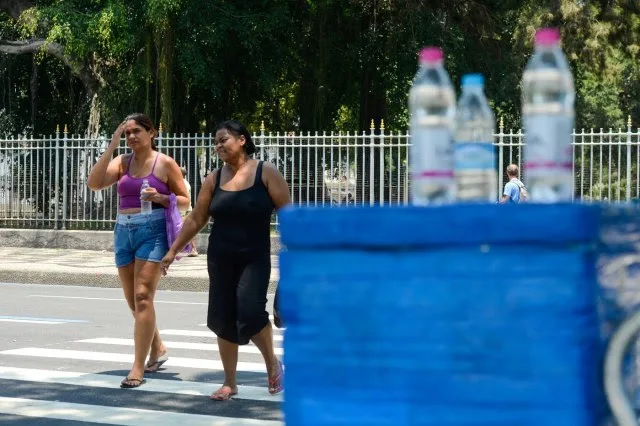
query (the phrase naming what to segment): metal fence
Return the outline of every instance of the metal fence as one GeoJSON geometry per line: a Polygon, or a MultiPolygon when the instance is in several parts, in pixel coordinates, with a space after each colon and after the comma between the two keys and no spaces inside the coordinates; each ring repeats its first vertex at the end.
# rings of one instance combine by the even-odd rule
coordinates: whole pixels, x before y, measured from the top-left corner
{"type": "MultiPolygon", "coordinates": [[[[318,206],[371,205],[375,204],[396,205],[409,203],[408,158],[411,138],[407,132],[386,133],[382,122],[380,128],[359,133],[339,132],[305,133],[265,133],[264,128],[253,136],[258,148],[256,157],[273,162],[284,175],[289,185],[292,199],[296,204],[318,206]]],[[[117,212],[117,194],[114,186],[96,193],[88,189],[86,183],[91,167],[108,146],[108,138],[88,139],[63,132],[47,138],[21,138],[0,140],[0,227],[59,229],[112,229],[117,212]]],[[[576,200],[625,201],[640,197],[639,175],[640,165],[640,129],[632,130],[630,121],[627,129],[589,130],[573,131],[574,160],[574,194],[576,200]]],[[[187,168],[194,201],[206,175],[220,165],[214,149],[214,134],[167,134],[161,132],[157,140],[160,151],[169,155],[187,168]]],[[[506,131],[501,123],[494,142],[498,151],[496,201],[505,182],[505,167],[513,162],[520,166],[525,138],[521,131],[506,131]]],[[[123,142],[117,153],[123,153],[126,148],[123,142]]],[[[526,173],[522,178],[526,185],[526,173]]]]}

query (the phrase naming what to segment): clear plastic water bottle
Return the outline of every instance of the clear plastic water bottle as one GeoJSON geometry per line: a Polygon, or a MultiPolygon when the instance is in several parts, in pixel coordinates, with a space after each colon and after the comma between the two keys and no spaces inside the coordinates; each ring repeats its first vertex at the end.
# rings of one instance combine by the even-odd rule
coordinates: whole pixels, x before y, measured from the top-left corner
{"type": "Polygon", "coordinates": [[[410,153],[411,185],[412,203],[416,205],[441,204],[455,201],[455,185],[453,173],[453,121],[455,113],[455,93],[449,77],[444,67],[444,56],[442,50],[436,47],[429,47],[421,50],[419,56],[419,69],[409,93],[410,130],[412,139],[412,145],[410,153]]]}
{"type": "Polygon", "coordinates": [[[456,199],[464,201],[495,202],[497,198],[497,186],[496,155],[493,141],[495,130],[495,118],[484,93],[484,77],[480,74],[468,74],[462,77],[462,94],[457,105],[454,128],[455,149],[454,153],[455,165],[454,172],[456,184],[456,199]]]}
{"type": "Polygon", "coordinates": [[[152,210],[152,202],[144,199],[143,195],[145,190],[150,187],[149,183],[147,179],[143,179],[143,182],[140,190],[141,196],[141,213],[144,214],[150,214],[152,210]]]}
{"type": "Polygon", "coordinates": [[[567,60],[561,49],[559,30],[552,28],[546,28],[538,31],[535,36],[535,50],[525,69],[523,80],[523,106],[522,113],[526,144],[524,150],[524,169],[527,180],[527,185],[532,201],[546,203],[572,201],[573,173],[572,131],[574,124],[574,107],[575,93],[573,77],[567,60]]]}

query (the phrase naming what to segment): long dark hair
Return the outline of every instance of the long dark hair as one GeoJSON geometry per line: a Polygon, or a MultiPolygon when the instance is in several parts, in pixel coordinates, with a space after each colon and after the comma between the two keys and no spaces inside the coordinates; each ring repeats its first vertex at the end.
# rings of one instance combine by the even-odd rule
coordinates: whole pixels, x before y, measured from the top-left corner
{"type": "Polygon", "coordinates": [[[125,118],[124,122],[131,120],[135,121],[138,125],[142,126],[145,130],[149,132],[153,131],[154,135],[151,138],[151,148],[156,151],[158,150],[155,142],[155,138],[158,133],[154,126],[153,122],[148,115],[141,113],[135,113],[131,114],[125,118]]]}
{"type": "Polygon", "coordinates": [[[227,120],[217,125],[214,132],[215,133],[220,130],[224,129],[231,133],[236,137],[239,137],[241,134],[245,139],[245,143],[243,147],[247,155],[251,155],[255,153],[256,149],[255,145],[245,125],[238,121],[234,120],[227,120]]]}

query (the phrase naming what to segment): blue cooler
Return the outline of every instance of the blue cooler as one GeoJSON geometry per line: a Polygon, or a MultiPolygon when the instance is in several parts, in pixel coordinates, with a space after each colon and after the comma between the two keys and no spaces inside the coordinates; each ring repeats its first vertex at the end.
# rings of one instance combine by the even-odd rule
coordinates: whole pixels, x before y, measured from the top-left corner
{"type": "Polygon", "coordinates": [[[288,208],[279,214],[282,244],[287,247],[280,257],[280,297],[282,315],[287,325],[284,342],[286,375],[285,418],[288,425],[570,426],[599,425],[605,414],[601,375],[604,346],[597,315],[596,255],[600,212],[598,206],[574,205],[457,205],[429,208],[407,207],[341,208],[288,208]]]}

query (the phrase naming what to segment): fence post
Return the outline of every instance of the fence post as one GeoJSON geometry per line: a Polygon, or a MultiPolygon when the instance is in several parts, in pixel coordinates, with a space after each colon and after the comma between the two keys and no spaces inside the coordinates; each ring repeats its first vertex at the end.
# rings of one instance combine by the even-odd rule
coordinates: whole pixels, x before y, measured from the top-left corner
{"type": "MultiPolygon", "coordinates": [[[[163,137],[162,138],[163,130],[163,126],[162,122],[160,122],[158,131],[157,144],[158,152],[161,152],[162,145],[162,141],[163,137]]],[[[125,146],[126,144],[126,139],[125,141],[125,146]]]]}
{"type": "Polygon", "coordinates": [[[56,132],[55,147],[55,179],[54,196],[55,198],[53,208],[54,206],[54,229],[58,229],[58,213],[60,201],[59,199],[60,191],[60,184],[59,186],[60,178],[60,140],[60,134],[58,128],[56,132]]]}
{"type": "MultiPolygon", "coordinates": [[[[380,152],[379,156],[380,164],[380,170],[379,174],[380,180],[379,197],[380,201],[380,205],[384,205],[384,194],[385,184],[384,186],[385,160],[384,156],[385,152],[385,136],[384,132],[385,128],[384,121],[385,120],[381,119],[380,128],[379,142],[380,152]]],[[[392,201],[390,196],[389,203],[392,201]]]]}
{"type": "Polygon", "coordinates": [[[264,147],[265,129],[264,120],[261,121],[260,130],[260,160],[264,160],[264,151],[265,145],[264,147]]]}
{"type": "MultiPolygon", "coordinates": [[[[575,167],[576,161],[576,131],[575,127],[572,131],[572,141],[571,139],[572,156],[572,202],[575,201],[576,185],[576,171],[575,167]]],[[[584,186],[584,173],[581,173],[581,177],[582,181],[581,186],[581,199],[582,197],[582,193],[584,186]]],[[[584,153],[584,143],[581,146],[581,152],[584,153]]],[[[582,132],[584,136],[584,129],[583,127],[582,132]]],[[[584,170],[584,166],[582,163],[581,166],[584,170]]]]}
{"type": "Polygon", "coordinates": [[[498,199],[501,199],[501,192],[503,187],[504,179],[504,155],[503,151],[504,147],[504,122],[502,116],[499,123],[498,146],[499,151],[498,154],[499,158],[498,171],[499,176],[498,177],[498,199]]]}
{"type": "Polygon", "coordinates": [[[632,186],[631,177],[632,146],[631,141],[631,126],[632,124],[631,117],[629,114],[627,125],[627,137],[626,142],[627,148],[626,181],[627,179],[626,190],[626,198],[627,202],[631,202],[631,184],[632,186]]]}
{"type": "Polygon", "coordinates": [[[375,187],[374,189],[375,181],[375,169],[374,165],[375,161],[375,155],[374,151],[375,145],[375,124],[372,118],[370,126],[370,165],[369,169],[370,178],[369,202],[370,206],[373,206],[375,202],[375,187]]]}
{"type": "Polygon", "coordinates": [[[409,205],[411,198],[411,165],[410,163],[411,149],[413,142],[412,136],[408,128],[405,132],[406,147],[404,156],[405,172],[405,194],[404,205],[409,205]]]}
{"type": "Polygon", "coordinates": [[[67,211],[68,201],[68,186],[67,167],[68,163],[67,158],[67,141],[68,129],[66,124],[64,128],[63,139],[63,176],[62,183],[63,189],[62,214],[62,220],[61,229],[66,230],[67,211]]]}

